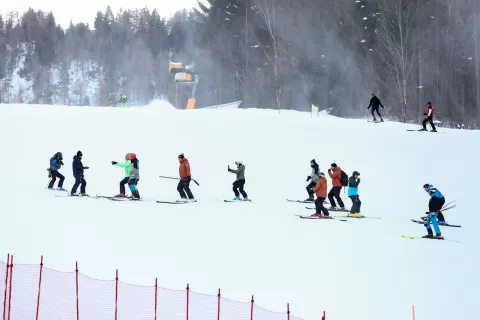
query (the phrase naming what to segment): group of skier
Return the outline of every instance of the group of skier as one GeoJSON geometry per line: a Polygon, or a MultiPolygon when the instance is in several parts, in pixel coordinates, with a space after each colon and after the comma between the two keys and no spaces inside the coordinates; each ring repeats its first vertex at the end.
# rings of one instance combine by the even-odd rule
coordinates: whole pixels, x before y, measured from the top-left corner
{"type": "MultiPolygon", "coordinates": [[[[378,122],[375,113],[375,111],[380,118],[380,122],[384,121],[379,111],[379,107],[385,108],[384,107],[379,98],[373,93],[372,92],[372,97],[371,97],[369,105],[366,110],[372,108],[371,113],[373,117],[373,122],[378,122]]],[[[422,123],[422,129],[418,130],[419,131],[427,131],[427,130],[426,126],[428,122],[430,124],[432,128],[431,132],[437,132],[436,128],[433,121],[434,111],[433,107],[432,102],[428,102],[427,105],[427,110],[424,114],[426,117],[422,123]]]]}
{"type": "MultiPolygon", "coordinates": [[[[140,180],[140,170],[139,161],[135,153],[126,153],[124,162],[111,161],[111,164],[119,167],[124,168],[125,176],[120,182],[120,193],[113,197],[117,198],[129,198],[133,200],[140,200],[140,195],[138,189],[138,184],[140,180]],[[127,196],[125,185],[128,185],[131,192],[131,196],[127,196]]],[[[73,158],[72,169],[75,182],[70,192],[70,196],[89,196],[86,192],[86,181],[84,177],[84,171],[90,167],[83,165],[82,161],[83,153],[79,150],[73,158]],[[79,186],[81,186],[80,193],[76,193],[79,186]]],[[[188,159],[185,158],[184,154],[179,154],[178,159],[180,164],[179,169],[179,182],[177,188],[182,201],[196,201],[189,187],[191,179],[190,166],[188,159]]],[[[63,187],[65,178],[59,171],[63,165],[63,156],[61,152],[57,152],[50,160],[49,175],[50,180],[48,186],[49,190],[67,191],[63,187]],[[58,187],[56,190],[54,187],[57,177],[59,178],[58,187]]],[[[237,173],[237,181],[233,184],[239,188],[244,198],[248,199],[242,185],[245,185],[244,171],[244,167],[240,162],[238,170],[231,170],[231,172],[237,173]]]]}
{"type": "MultiPolygon", "coordinates": [[[[360,215],[361,202],[358,193],[358,186],[360,182],[360,173],[356,171],[353,172],[351,177],[347,180],[347,176],[336,163],[332,163],[330,168],[328,170],[328,174],[330,177],[333,185],[328,194],[328,198],[330,203],[330,210],[338,210],[345,211],[345,206],[341,198],[340,194],[342,187],[348,185],[348,195],[353,204],[350,210],[349,216],[355,217],[359,217],[360,215]],[[337,206],[338,202],[339,209],[337,206]]],[[[319,171],[319,166],[314,158],[310,163],[312,169],[311,173],[307,178],[307,182],[311,181],[306,187],[309,197],[304,201],[314,201],[314,194],[318,197],[315,200],[316,213],[311,216],[315,217],[324,218],[329,218],[330,216],[327,208],[323,205],[327,197],[327,180],[324,173],[319,171]]]]}

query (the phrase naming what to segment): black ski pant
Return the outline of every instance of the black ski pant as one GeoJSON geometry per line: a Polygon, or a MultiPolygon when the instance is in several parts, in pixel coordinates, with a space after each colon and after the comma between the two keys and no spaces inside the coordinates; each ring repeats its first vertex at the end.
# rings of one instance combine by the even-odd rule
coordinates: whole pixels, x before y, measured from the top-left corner
{"type": "Polygon", "coordinates": [[[429,122],[433,130],[436,130],[435,126],[433,122],[433,116],[429,116],[423,121],[422,125],[423,123],[423,129],[426,130],[426,124],[429,122]]]}
{"type": "Polygon", "coordinates": [[[188,199],[194,199],[194,197],[189,187],[190,181],[191,181],[191,177],[186,177],[188,178],[182,178],[179,182],[177,188],[178,193],[179,191],[180,196],[182,199],[186,199],[188,195],[188,199]]]}
{"type": "Polygon", "coordinates": [[[83,176],[79,176],[81,177],[75,177],[75,183],[73,187],[72,186],[71,194],[75,194],[79,185],[81,185],[81,189],[80,193],[82,194],[86,193],[86,181],[83,176]]]}
{"type": "Polygon", "coordinates": [[[233,183],[233,191],[236,197],[239,197],[240,194],[240,192],[245,200],[248,197],[246,192],[244,190],[244,186],[246,182],[245,179],[241,179],[236,181],[233,183]]]}
{"type": "Polygon", "coordinates": [[[129,184],[129,177],[125,177],[124,179],[120,181],[120,194],[124,194],[124,195],[126,194],[125,189],[126,191],[125,186],[125,184],[129,184]]]}
{"type": "Polygon", "coordinates": [[[59,178],[59,180],[58,187],[61,188],[63,187],[63,185],[65,178],[62,174],[57,171],[51,171],[51,179],[49,183],[48,188],[53,188],[55,182],[57,177],[59,178]]]}
{"type": "Polygon", "coordinates": [[[352,201],[352,206],[350,212],[351,213],[358,213],[362,212],[360,210],[361,206],[361,202],[358,195],[349,196],[349,197],[352,201]]]}
{"type": "Polygon", "coordinates": [[[334,197],[337,201],[339,206],[343,208],[344,206],[344,204],[340,196],[340,192],[342,187],[341,186],[339,187],[333,187],[328,194],[328,198],[332,207],[336,207],[336,203],[334,199],[334,197]]]}
{"type": "Polygon", "coordinates": [[[313,199],[314,197],[314,193],[313,188],[315,187],[316,183],[314,183],[313,181],[311,182],[307,185],[306,189],[309,195],[309,198],[313,199]]]}
{"type": "Polygon", "coordinates": [[[373,117],[375,118],[374,112],[376,111],[376,112],[381,119],[382,117],[379,111],[379,107],[372,107],[372,111],[371,112],[373,117]]]}
{"type": "Polygon", "coordinates": [[[315,203],[316,213],[318,214],[322,213],[326,216],[329,216],[329,213],[327,209],[325,208],[323,204],[325,200],[325,198],[319,197],[317,197],[316,201],[315,199],[315,203]]]}
{"type": "MultiPolygon", "coordinates": [[[[445,203],[445,198],[439,198],[435,196],[433,198],[432,196],[429,202],[429,212],[436,212],[440,210],[442,210],[441,209],[445,203]]],[[[439,221],[446,221],[442,212],[438,212],[437,215],[439,221]]]]}

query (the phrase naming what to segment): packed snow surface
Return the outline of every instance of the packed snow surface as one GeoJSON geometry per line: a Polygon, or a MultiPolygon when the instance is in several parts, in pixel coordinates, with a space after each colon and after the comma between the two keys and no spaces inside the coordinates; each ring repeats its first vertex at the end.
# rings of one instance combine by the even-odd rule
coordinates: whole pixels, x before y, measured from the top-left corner
{"type": "Polygon", "coordinates": [[[415,304],[417,320],[476,319],[480,279],[478,275],[480,238],[478,231],[479,132],[439,129],[443,133],[407,132],[419,126],[387,122],[378,124],[323,115],[313,118],[307,113],[250,109],[177,110],[163,101],[149,106],[134,108],[68,107],[36,105],[0,105],[0,130],[2,158],[0,257],[13,253],[17,263],[38,263],[40,255],[44,255],[46,267],[72,272],[75,261],[79,261],[82,273],[99,279],[114,279],[114,269],[120,269],[121,281],[151,286],[156,276],[161,287],[184,289],[187,281],[196,292],[215,294],[220,286],[224,297],[247,302],[254,293],[256,303],[265,308],[283,312],[288,301],[293,314],[306,319],[320,319],[322,310],[333,320],[411,320],[411,305],[415,304]],[[304,204],[288,203],[286,198],[305,199],[311,159],[316,159],[324,173],[334,161],[350,175],[354,169],[361,173],[360,193],[363,214],[383,219],[351,219],[347,222],[299,219],[295,214],[311,214],[304,204]],[[115,195],[124,170],[111,165],[111,161],[122,161],[127,152],[136,152],[140,165],[139,191],[145,202],[119,202],[97,199],[56,198],[54,192],[46,190],[49,159],[58,151],[63,152],[65,165],[60,171],[66,176],[65,188],[70,189],[73,184],[71,161],[78,150],[83,152],[83,163],[91,168],[86,171],[87,193],[94,195],[115,195]],[[446,197],[447,201],[457,200],[457,207],[444,213],[448,222],[462,225],[462,229],[442,227],[444,237],[461,242],[403,239],[401,235],[424,236],[424,227],[409,220],[425,215],[429,198],[422,188],[424,183],[433,183],[446,197]],[[178,176],[178,157],[181,152],[190,160],[192,176],[201,186],[190,184],[198,203],[183,205],[158,204],[153,200],[174,200],[179,199],[175,180],[161,180],[158,175],[178,176]],[[235,176],[226,170],[240,159],[246,166],[246,189],[253,203],[224,203],[223,199],[233,199],[231,186],[235,176]]]}

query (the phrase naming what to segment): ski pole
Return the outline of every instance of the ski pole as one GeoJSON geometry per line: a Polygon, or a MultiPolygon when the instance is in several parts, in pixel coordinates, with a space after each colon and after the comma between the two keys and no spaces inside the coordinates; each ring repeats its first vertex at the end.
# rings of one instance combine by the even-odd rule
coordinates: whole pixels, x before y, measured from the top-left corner
{"type": "MultiPolygon", "coordinates": [[[[170,177],[166,176],[158,176],[161,178],[175,180],[183,180],[180,178],[170,177]]],[[[198,187],[199,185],[199,184],[195,179],[191,179],[193,182],[197,184],[198,187]]]]}

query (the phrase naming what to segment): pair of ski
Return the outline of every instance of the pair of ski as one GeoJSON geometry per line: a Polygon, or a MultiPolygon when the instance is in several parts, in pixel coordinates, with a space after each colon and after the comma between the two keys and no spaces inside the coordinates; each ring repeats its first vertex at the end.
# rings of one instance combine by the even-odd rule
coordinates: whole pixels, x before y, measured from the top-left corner
{"type": "MultiPolygon", "coordinates": [[[[299,200],[285,199],[289,202],[302,203],[307,204],[314,203],[314,200],[299,200]]],[[[325,204],[331,204],[327,201],[324,201],[325,204]]]]}
{"type": "MultiPolygon", "coordinates": [[[[454,200],[446,204],[438,211],[435,213],[444,212],[451,209],[456,207],[456,200],[454,200]]],[[[419,220],[411,219],[412,222],[421,224],[425,224],[426,220],[427,217],[422,217],[422,220],[419,220]]],[[[457,227],[461,227],[460,225],[446,224],[441,224],[438,226],[457,227]]]]}
{"type": "Polygon", "coordinates": [[[425,130],[419,129],[421,130],[413,129],[406,129],[406,131],[415,132],[415,131],[420,132],[428,132],[437,133],[441,133],[445,134],[446,132],[431,131],[425,130]]]}
{"type": "Polygon", "coordinates": [[[414,236],[401,235],[401,238],[404,238],[414,240],[423,239],[440,240],[445,240],[450,242],[459,243],[461,242],[457,240],[446,239],[443,237],[437,238],[433,237],[431,239],[430,237],[426,238],[414,236]]]}
{"type": "Polygon", "coordinates": [[[329,216],[310,216],[296,215],[302,219],[319,220],[334,220],[346,222],[348,221],[346,219],[342,219],[340,218],[345,218],[345,216],[339,217],[334,217],[336,218],[329,216]],[[340,219],[335,219],[338,218],[340,219]]]}

